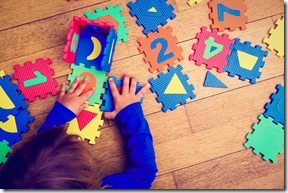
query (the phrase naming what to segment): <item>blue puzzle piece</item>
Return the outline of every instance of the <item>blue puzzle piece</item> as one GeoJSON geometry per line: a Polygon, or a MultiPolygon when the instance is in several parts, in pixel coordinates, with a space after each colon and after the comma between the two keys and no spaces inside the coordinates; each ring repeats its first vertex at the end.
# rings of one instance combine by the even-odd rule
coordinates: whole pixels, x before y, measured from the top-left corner
{"type": "Polygon", "coordinates": [[[254,47],[251,46],[251,42],[247,42],[243,43],[240,42],[240,39],[236,38],[235,41],[234,45],[231,45],[231,49],[232,51],[231,55],[227,57],[228,61],[228,65],[224,67],[224,71],[228,72],[229,77],[235,77],[233,76],[238,75],[240,80],[244,81],[249,78],[251,84],[255,84],[256,83],[256,79],[260,77],[262,73],[258,70],[263,67],[265,63],[262,59],[267,56],[268,52],[267,50],[263,51],[261,46],[257,45],[254,47]],[[239,51],[258,58],[255,64],[252,69],[252,70],[247,69],[240,66],[240,62],[238,57],[238,53],[239,51]]]}
{"type": "MultiPolygon", "coordinates": [[[[11,114],[13,115],[17,113],[18,111],[18,109],[23,109],[27,108],[28,105],[25,103],[24,98],[25,98],[24,95],[19,93],[17,85],[10,82],[11,80],[11,76],[9,75],[5,75],[2,79],[0,76],[0,89],[3,89],[6,94],[10,99],[12,103],[13,103],[15,107],[11,109],[5,109],[0,107],[0,121],[4,122],[8,120],[7,117],[11,114]]],[[[4,96],[0,96],[0,98],[2,97],[4,96]]],[[[1,98],[0,100],[2,100],[1,98]]]]}
{"type": "Polygon", "coordinates": [[[205,87],[223,88],[228,88],[225,84],[214,75],[209,71],[207,71],[204,84],[205,87]]]}
{"type": "Polygon", "coordinates": [[[166,0],[136,0],[136,3],[130,2],[126,5],[130,8],[130,14],[137,17],[137,25],[142,25],[144,28],[143,33],[147,35],[150,31],[155,32],[157,31],[159,25],[163,25],[162,26],[166,25],[168,19],[170,18],[171,20],[175,18],[176,16],[173,12],[174,9],[172,5],[167,4],[166,0]]]}
{"type": "MultiPolygon", "coordinates": [[[[101,112],[102,111],[111,112],[115,109],[114,104],[114,100],[108,83],[106,83],[105,87],[107,92],[102,96],[103,103],[102,104],[100,107],[101,112]]],[[[113,79],[117,88],[120,87],[122,88],[123,83],[123,79],[119,80],[117,80],[115,76],[111,76],[113,79]]],[[[141,91],[142,85],[141,87],[137,81],[136,94],[140,89],[141,91]]],[[[143,98],[142,97],[140,101],[141,103],[143,102],[143,98]]]]}
{"type": "Polygon", "coordinates": [[[28,111],[25,109],[23,110],[18,110],[20,111],[16,114],[10,116],[14,116],[15,120],[15,123],[14,120],[10,118],[8,121],[13,121],[13,124],[11,125],[15,125],[16,123],[17,128],[1,128],[1,124],[0,127],[0,141],[5,140],[9,143],[8,146],[10,147],[17,142],[21,140],[21,134],[26,132],[28,129],[27,123],[32,123],[34,120],[34,118],[30,116],[28,111]],[[10,129],[10,131],[7,130],[10,129]],[[13,130],[16,129],[18,130],[13,130]]]}
{"type": "Polygon", "coordinates": [[[265,108],[266,109],[264,113],[264,115],[266,118],[271,117],[273,118],[273,122],[277,124],[280,123],[284,125],[284,88],[281,84],[277,84],[276,89],[277,89],[276,93],[274,93],[270,96],[271,100],[270,103],[266,103],[265,108]]]}
{"type": "Polygon", "coordinates": [[[165,112],[170,109],[172,111],[176,109],[178,104],[182,105],[187,103],[186,99],[190,98],[191,99],[195,98],[197,96],[193,93],[194,87],[191,83],[191,85],[188,84],[189,77],[180,71],[184,68],[180,65],[179,64],[176,68],[172,67],[168,67],[168,71],[166,74],[162,73],[158,73],[158,78],[156,79],[153,78],[149,79],[149,83],[151,84],[151,88],[150,88],[152,92],[157,93],[157,97],[156,99],[158,103],[162,102],[163,108],[162,106],[162,111],[165,112]],[[176,85],[177,89],[174,94],[171,90],[167,89],[170,88],[171,81],[175,75],[177,76],[175,80],[180,80],[182,87],[180,84],[180,87],[184,88],[184,94],[182,89],[179,90],[179,85],[176,85]]]}

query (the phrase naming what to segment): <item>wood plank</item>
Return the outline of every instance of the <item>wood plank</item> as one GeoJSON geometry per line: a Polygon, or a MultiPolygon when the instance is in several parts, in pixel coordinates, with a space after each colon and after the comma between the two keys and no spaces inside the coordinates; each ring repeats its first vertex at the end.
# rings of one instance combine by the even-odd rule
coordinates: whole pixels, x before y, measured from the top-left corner
{"type": "Polygon", "coordinates": [[[174,179],[172,173],[168,173],[160,176],[157,176],[154,182],[153,181],[152,189],[176,189],[176,187],[174,179]]]}
{"type": "Polygon", "coordinates": [[[252,153],[251,149],[247,149],[230,155],[225,156],[206,162],[202,163],[186,168],[173,172],[174,177],[177,185],[177,188],[182,189],[252,189],[271,189],[278,188],[283,189],[284,185],[284,153],[279,157],[279,161],[275,164],[267,162],[262,160],[260,154],[258,157],[252,153]],[[275,173],[277,176],[276,178],[275,173]]]}

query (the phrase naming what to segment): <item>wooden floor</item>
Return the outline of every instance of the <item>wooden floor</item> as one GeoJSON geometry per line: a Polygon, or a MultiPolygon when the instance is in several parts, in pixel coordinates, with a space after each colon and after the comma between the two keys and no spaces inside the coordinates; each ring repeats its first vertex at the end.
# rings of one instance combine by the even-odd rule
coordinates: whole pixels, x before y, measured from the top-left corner
{"type": "MultiPolygon", "coordinates": [[[[149,92],[144,99],[143,108],[153,135],[159,172],[153,185],[153,189],[284,189],[284,154],[279,156],[279,162],[275,164],[263,161],[260,156],[254,155],[250,149],[245,149],[243,145],[247,133],[251,131],[251,125],[257,121],[257,116],[263,112],[265,103],[269,101],[270,94],[275,91],[275,85],[279,83],[284,84],[284,60],[277,57],[274,52],[269,51],[265,67],[261,69],[262,75],[256,84],[252,85],[247,81],[241,81],[237,78],[228,77],[227,73],[217,74],[219,78],[228,85],[229,89],[217,89],[202,87],[207,68],[196,66],[193,62],[188,60],[191,51],[192,44],[196,42],[195,36],[199,31],[201,26],[209,26],[211,22],[208,18],[209,9],[205,0],[201,4],[189,7],[185,0],[168,0],[175,8],[176,18],[167,24],[173,28],[173,33],[178,39],[185,59],[181,63],[189,78],[189,82],[195,86],[196,98],[188,101],[187,105],[178,107],[175,111],[163,113],[160,105],[155,100],[156,95],[149,92]]],[[[71,71],[68,64],[62,61],[63,52],[70,21],[74,15],[82,16],[86,10],[93,10],[98,7],[105,7],[110,4],[121,4],[127,21],[126,25],[129,29],[129,42],[117,44],[112,70],[109,74],[119,77],[124,73],[135,76],[141,83],[145,83],[151,77],[157,76],[148,72],[148,64],[143,63],[143,56],[137,49],[138,45],[136,41],[137,37],[143,37],[142,28],[136,25],[136,19],[131,17],[124,1],[110,0],[81,0],[68,2],[64,0],[50,1],[28,0],[24,1],[6,0],[0,2],[0,67],[8,74],[14,74],[13,65],[18,63],[22,65],[26,61],[33,61],[40,57],[52,59],[54,68],[56,73],[55,78],[60,83],[67,80],[67,76],[71,71]]],[[[232,38],[238,37],[243,41],[251,41],[253,45],[259,44],[266,48],[261,39],[268,35],[269,28],[274,26],[273,22],[284,14],[284,5],[283,0],[253,0],[246,1],[248,8],[247,15],[249,19],[246,30],[242,31],[229,32],[225,31],[232,38]]],[[[126,161],[123,140],[114,122],[105,120],[105,124],[101,129],[101,135],[94,146],[89,145],[102,177],[123,170],[126,161]]],[[[29,104],[29,110],[36,120],[30,127],[30,133],[40,126],[57,97],[49,95],[45,100],[38,99],[34,102],[29,104]]]]}

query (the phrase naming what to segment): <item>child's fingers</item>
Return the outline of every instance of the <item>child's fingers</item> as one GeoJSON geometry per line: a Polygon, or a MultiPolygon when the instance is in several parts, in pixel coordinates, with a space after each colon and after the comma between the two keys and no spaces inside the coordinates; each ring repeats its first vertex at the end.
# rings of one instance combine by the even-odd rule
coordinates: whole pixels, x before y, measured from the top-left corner
{"type": "Polygon", "coordinates": [[[88,107],[89,105],[88,104],[84,102],[84,103],[80,105],[80,109],[82,112],[83,109],[88,107]]]}
{"type": "Polygon", "coordinates": [[[104,112],[104,117],[107,119],[114,119],[116,115],[116,111],[115,110],[111,112],[104,112]]]}
{"type": "Polygon", "coordinates": [[[131,83],[129,93],[134,94],[135,94],[136,90],[136,79],[133,77],[131,77],[131,80],[130,85],[131,83]]]}
{"type": "Polygon", "coordinates": [[[78,85],[80,81],[79,77],[77,77],[74,81],[69,90],[68,89],[68,93],[73,93],[76,88],[78,85]]]}
{"type": "Polygon", "coordinates": [[[60,91],[59,98],[63,97],[65,94],[65,90],[66,84],[63,82],[61,85],[60,91]]]}
{"type": "Polygon", "coordinates": [[[94,86],[93,88],[81,95],[82,100],[85,101],[91,96],[92,96],[93,92],[94,94],[95,89],[94,86]]]}
{"type": "Polygon", "coordinates": [[[87,85],[88,83],[88,79],[89,78],[85,77],[83,82],[74,90],[76,91],[74,91],[77,96],[79,96],[83,91],[87,85]]]}
{"type": "Polygon", "coordinates": [[[143,87],[142,88],[136,95],[137,97],[142,98],[145,93],[150,89],[151,85],[148,83],[143,87]]]}
{"type": "Polygon", "coordinates": [[[119,96],[119,93],[117,88],[114,82],[113,78],[109,78],[108,81],[112,96],[114,97],[112,98],[115,98],[119,96]]]}
{"type": "Polygon", "coordinates": [[[122,90],[122,94],[127,94],[129,91],[129,84],[130,80],[129,76],[125,75],[123,82],[122,90]]]}

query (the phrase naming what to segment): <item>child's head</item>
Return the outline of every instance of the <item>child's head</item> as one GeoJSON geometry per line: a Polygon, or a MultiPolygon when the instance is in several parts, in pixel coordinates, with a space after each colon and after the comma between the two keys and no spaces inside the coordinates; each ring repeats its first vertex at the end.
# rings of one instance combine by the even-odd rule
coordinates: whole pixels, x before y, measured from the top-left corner
{"type": "Polygon", "coordinates": [[[53,189],[92,188],[96,181],[92,158],[90,152],[86,147],[84,143],[78,140],[77,136],[67,135],[64,127],[56,127],[40,133],[34,136],[26,142],[22,144],[20,148],[15,150],[9,158],[7,162],[1,167],[0,174],[0,188],[11,189],[20,189],[29,188],[33,189],[48,188],[53,189]]]}

